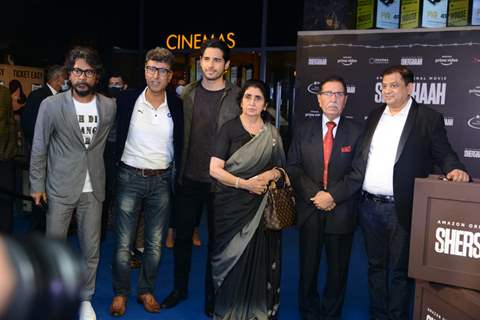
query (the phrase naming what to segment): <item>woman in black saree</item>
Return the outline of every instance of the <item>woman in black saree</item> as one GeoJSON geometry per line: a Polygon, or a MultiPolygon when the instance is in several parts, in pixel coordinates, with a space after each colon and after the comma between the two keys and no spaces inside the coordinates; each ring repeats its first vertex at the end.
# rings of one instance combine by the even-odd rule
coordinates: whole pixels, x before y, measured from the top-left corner
{"type": "Polygon", "coordinates": [[[240,116],[228,122],[221,128],[217,137],[215,150],[210,165],[210,175],[217,180],[214,200],[215,224],[215,241],[212,262],[212,268],[215,291],[215,306],[214,319],[246,320],[255,319],[260,320],[277,318],[280,298],[281,237],[281,232],[264,229],[263,214],[267,202],[266,191],[270,181],[279,179],[282,173],[275,167],[282,167],[286,161],[281,139],[275,127],[261,118],[266,109],[268,96],[266,86],[262,81],[250,80],[243,85],[239,98],[242,111],[240,116]]]}

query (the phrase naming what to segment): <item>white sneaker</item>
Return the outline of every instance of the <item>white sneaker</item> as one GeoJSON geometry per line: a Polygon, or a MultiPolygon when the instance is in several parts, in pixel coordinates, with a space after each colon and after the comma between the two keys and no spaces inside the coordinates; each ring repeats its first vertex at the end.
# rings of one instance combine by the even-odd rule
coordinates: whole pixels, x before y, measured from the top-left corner
{"type": "Polygon", "coordinates": [[[81,304],[79,314],[79,320],[96,320],[96,315],[94,310],[92,306],[90,301],[82,301],[81,304]]]}

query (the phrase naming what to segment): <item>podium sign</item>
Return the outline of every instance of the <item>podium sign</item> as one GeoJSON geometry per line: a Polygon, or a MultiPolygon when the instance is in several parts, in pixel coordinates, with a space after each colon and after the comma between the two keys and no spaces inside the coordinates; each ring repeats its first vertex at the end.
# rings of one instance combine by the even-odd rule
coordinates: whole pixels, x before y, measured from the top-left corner
{"type": "Polygon", "coordinates": [[[416,179],[415,187],[410,246],[409,276],[413,278],[452,285],[476,290],[480,290],[480,183],[458,183],[439,180],[438,176],[432,176],[425,179],[416,179]]]}
{"type": "Polygon", "coordinates": [[[416,280],[415,297],[414,320],[423,320],[427,319],[436,320],[442,319],[449,320],[474,320],[479,319],[480,311],[480,293],[475,291],[422,281],[416,280]]]}

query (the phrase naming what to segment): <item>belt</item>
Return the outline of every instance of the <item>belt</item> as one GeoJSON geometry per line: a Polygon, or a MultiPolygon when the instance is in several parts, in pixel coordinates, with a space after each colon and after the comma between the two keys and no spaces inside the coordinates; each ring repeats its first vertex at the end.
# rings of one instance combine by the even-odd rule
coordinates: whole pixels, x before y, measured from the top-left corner
{"type": "Polygon", "coordinates": [[[375,202],[388,203],[394,203],[395,201],[394,196],[386,195],[377,195],[369,193],[365,191],[362,191],[362,195],[363,197],[373,201],[375,202]]]}
{"type": "Polygon", "coordinates": [[[169,170],[169,168],[163,169],[142,169],[134,167],[131,166],[124,163],[125,162],[120,162],[119,166],[133,171],[139,175],[141,175],[143,177],[158,176],[164,173],[169,170]]]}

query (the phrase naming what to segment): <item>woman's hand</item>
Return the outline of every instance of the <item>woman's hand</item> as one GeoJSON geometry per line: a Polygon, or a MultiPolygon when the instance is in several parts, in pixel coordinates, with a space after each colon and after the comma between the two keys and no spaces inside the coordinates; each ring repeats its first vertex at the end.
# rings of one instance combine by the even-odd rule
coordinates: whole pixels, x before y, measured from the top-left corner
{"type": "Polygon", "coordinates": [[[265,180],[265,179],[262,175],[258,175],[251,178],[242,181],[241,187],[243,187],[249,191],[249,192],[260,195],[266,192],[268,187],[268,184],[269,180],[265,180]]]}

